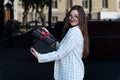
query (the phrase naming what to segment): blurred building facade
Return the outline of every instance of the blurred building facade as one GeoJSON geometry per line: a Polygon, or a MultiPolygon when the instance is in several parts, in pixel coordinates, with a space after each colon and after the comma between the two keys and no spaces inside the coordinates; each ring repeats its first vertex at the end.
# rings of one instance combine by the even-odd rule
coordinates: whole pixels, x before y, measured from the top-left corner
{"type": "Polygon", "coordinates": [[[12,18],[13,14],[12,8],[12,4],[11,0],[4,0],[4,5],[3,3],[4,7],[4,23],[5,23],[12,18]]]}
{"type": "MultiPolygon", "coordinates": [[[[96,20],[111,19],[119,19],[120,17],[120,0],[52,0],[52,16],[51,20],[53,24],[54,23],[58,21],[63,21],[66,14],[73,5],[79,5],[83,6],[84,9],[87,16],[89,20],[96,20]]],[[[13,3],[14,15],[13,19],[18,20],[20,22],[24,21],[23,20],[23,16],[24,8],[23,10],[22,0],[14,0],[13,3]]],[[[27,19],[28,23],[29,21],[33,21],[35,18],[35,11],[32,11],[30,8],[27,19]]],[[[48,9],[50,8],[46,8],[45,7],[44,12],[46,16],[46,21],[48,21],[48,9]]],[[[37,19],[39,20],[39,15],[37,15],[37,19]]],[[[4,1],[8,1],[10,0],[6,0],[4,1]]]]}

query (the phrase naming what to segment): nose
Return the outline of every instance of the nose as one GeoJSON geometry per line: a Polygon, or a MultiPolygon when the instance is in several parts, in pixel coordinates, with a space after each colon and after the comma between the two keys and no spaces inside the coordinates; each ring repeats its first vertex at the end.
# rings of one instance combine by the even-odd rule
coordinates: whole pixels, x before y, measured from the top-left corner
{"type": "Polygon", "coordinates": [[[74,20],[74,17],[72,15],[71,20],[74,20]]]}

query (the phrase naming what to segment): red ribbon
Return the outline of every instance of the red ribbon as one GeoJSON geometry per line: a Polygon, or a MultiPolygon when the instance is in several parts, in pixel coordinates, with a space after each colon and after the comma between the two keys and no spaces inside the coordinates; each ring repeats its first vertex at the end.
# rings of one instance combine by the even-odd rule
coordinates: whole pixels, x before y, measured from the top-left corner
{"type": "Polygon", "coordinates": [[[48,38],[53,41],[54,41],[54,40],[50,38],[50,33],[49,33],[44,30],[42,31],[41,29],[41,32],[38,28],[37,30],[42,36],[39,37],[40,41],[41,40],[45,38],[48,38]]]}
{"type": "Polygon", "coordinates": [[[45,38],[49,38],[50,34],[44,31],[42,31],[40,32],[42,36],[40,37],[45,38]]]}

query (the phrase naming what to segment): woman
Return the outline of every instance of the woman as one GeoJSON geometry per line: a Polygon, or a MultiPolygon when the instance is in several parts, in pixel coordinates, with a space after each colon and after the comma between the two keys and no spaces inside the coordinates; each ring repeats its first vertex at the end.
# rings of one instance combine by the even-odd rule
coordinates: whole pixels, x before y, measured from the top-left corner
{"type": "Polygon", "coordinates": [[[84,65],[82,59],[82,58],[86,58],[88,56],[89,50],[88,31],[87,33],[87,21],[85,13],[83,9],[80,5],[76,5],[71,8],[71,9],[68,13],[65,19],[65,23],[64,25],[63,32],[62,36],[63,38],[60,43],[56,45],[57,49],[56,51],[45,53],[47,54],[41,54],[39,53],[33,48],[30,49],[31,53],[37,58],[39,63],[47,62],[51,61],[55,61],[54,72],[54,76],[55,80],[83,80],[84,76],[84,65]]]}

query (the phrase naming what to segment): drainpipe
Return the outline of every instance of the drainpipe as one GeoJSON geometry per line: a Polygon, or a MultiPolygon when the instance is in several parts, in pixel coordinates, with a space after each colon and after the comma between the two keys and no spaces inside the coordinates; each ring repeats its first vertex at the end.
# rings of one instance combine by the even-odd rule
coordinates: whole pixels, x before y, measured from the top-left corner
{"type": "Polygon", "coordinates": [[[89,0],[89,18],[91,21],[92,17],[92,13],[91,15],[92,7],[92,0],[89,0]]]}
{"type": "Polygon", "coordinates": [[[49,0],[49,8],[48,21],[48,27],[52,28],[51,27],[51,23],[52,11],[52,0],[49,0]]]}

